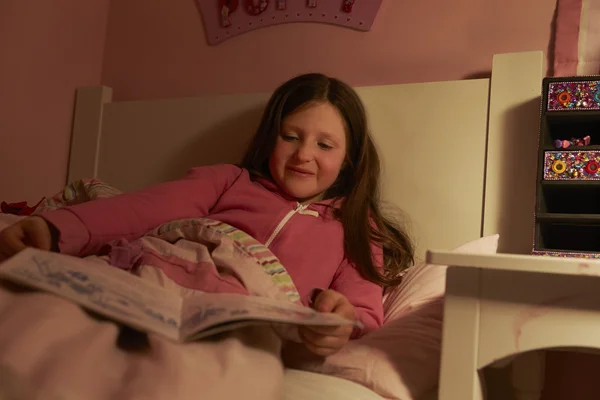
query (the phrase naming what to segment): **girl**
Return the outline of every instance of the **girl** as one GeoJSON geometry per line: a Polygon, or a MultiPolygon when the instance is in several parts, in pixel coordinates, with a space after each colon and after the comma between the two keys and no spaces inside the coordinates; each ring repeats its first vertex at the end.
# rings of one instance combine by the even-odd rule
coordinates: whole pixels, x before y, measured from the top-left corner
{"type": "Polygon", "coordinates": [[[375,146],[368,132],[364,108],[355,91],[341,81],[319,74],[305,74],[292,79],[278,88],[269,100],[259,125],[240,166],[222,165],[194,168],[183,179],[156,185],[140,191],[85,203],[24,219],[0,232],[0,254],[6,258],[28,246],[80,256],[96,254],[107,244],[119,239],[134,240],[163,223],[177,219],[205,217],[227,223],[249,234],[269,247],[289,272],[305,304],[310,304],[319,311],[336,313],[350,319],[360,319],[365,329],[353,331],[349,328],[301,328],[301,337],[307,348],[319,355],[329,355],[342,348],[347,341],[379,327],[383,322],[382,289],[400,283],[400,272],[413,263],[413,249],[409,236],[381,213],[379,195],[380,162],[375,146]]]}

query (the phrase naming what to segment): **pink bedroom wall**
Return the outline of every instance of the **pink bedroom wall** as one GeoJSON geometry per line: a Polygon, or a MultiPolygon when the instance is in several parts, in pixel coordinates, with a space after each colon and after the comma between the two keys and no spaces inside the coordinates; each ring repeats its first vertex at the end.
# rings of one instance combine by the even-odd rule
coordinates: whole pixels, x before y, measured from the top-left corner
{"type": "Polygon", "coordinates": [[[75,87],[101,83],[114,87],[116,100],[184,96],[199,94],[267,90],[294,74],[316,69],[337,76],[355,85],[379,84],[458,79],[488,72],[495,52],[547,49],[554,1],[528,0],[526,7],[520,0],[498,0],[494,2],[482,2],[478,0],[423,0],[416,2],[384,0],[379,15],[371,32],[365,33],[319,24],[287,24],[263,29],[240,36],[214,47],[206,44],[202,22],[195,0],[145,1],[139,0],[117,1],[103,0],[44,2],[23,0],[0,2],[0,84],[0,201],[34,201],[59,189],[65,182],[75,87]]]}
{"type": "Polygon", "coordinates": [[[43,196],[53,193],[65,184],[75,88],[82,85],[96,85],[100,83],[106,24],[109,4],[109,0],[71,0],[49,1],[24,0],[14,1],[0,1],[0,199],[11,202],[25,200],[35,203],[43,196]]]}
{"type": "Polygon", "coordinates": [[[159,1],[129,0],[111,2],[102,79],[103,83],[115,89],[115,98],[119,100],[184,96],[200,94],[271,90],[275,85],[297,73],[316,70],[337,76],[354,85],[368,85],[460,79],[489,71],[494,53],[548,49],[555,0],[498,0],[492,1],[470,0],[422,0],[416,1],[384,0],[372,30],[366,33],[320,24],[291,24],[268,27],[235,37],[216,46],[207,46],[201,16],[194,0],[167,0],[159,1]]]}

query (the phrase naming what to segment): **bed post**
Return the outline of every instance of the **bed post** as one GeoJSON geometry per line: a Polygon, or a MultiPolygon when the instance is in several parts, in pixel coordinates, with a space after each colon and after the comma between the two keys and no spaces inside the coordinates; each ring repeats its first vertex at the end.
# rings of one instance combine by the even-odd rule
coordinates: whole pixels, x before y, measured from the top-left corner
{"type": "Polygon", "coordinates": [[[105,86],[97,86],[95,87],[85,87],[77,89],[71,143],[69,164],[68,171],[68,183],[78,179],[95,177],[97,173],[98,160],[98,156],[100,144],[103,112],[104,105],[111,102],[112,98],[112,89],[105,86]]]}
{"type": "Polygon", "coordinates": [[[533,234],[537,165],[537,146],[539,134],[540,104],[543,74],[544,54],[540,51],[494,55],[490,89],[484,202],[482,235],[500,234],[498,253],[531,254],[533,243],[533,234]]]}
{"type": "MultiPolygon", "coordinates": [[[[500,234],[498,253],[531,254],[533,246],[534,218],[536,192],[537,154],[544,58],[543,52],[539,51],[494,55],[493,62],[488,119],[488,128],[484,203],[482,235],[500,234]]],[[[544,351],[535,351],[525,354],[520,354],[513,360],[511,381],[517,400],[539,400],[544,384],[544,351]]]]}

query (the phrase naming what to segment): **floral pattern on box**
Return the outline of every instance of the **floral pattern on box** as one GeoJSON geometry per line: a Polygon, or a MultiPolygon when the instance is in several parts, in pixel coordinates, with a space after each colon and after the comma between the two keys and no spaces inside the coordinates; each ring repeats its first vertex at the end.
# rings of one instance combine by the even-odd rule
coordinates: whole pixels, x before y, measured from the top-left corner
{"type": "Polygon", "coordinates": [[[600,81],[581,81],[579,82],[553,82],[549,84],[548,97],[548,111],[563,111],[586,110],[600,110],[600,81]]]}
{"type": "Polygon", "coordinates": [[[559,251],[544,251],[534,250],[531,255],[542,256],[558,257],[567,258],[574,258],[595,259],[600,259],[600,254],[596,253],[581,253],[577,252],[559,251]]]}
{"type": "Polygon", "coordinates": [[[600,151],[547,151],[544,157],[544,180],[600,180],[599,165],[600,167],[600,151]]]}

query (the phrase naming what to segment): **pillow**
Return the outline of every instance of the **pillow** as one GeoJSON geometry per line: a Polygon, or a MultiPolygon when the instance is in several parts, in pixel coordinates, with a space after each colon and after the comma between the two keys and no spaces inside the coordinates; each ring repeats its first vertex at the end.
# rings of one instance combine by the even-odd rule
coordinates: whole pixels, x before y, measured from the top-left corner
{"type": "MultiPolygon", "coordinates": [[[[383,301],[384,311],[384,323],[391,320],[428,302],[443,295],[445,291],[446,275],[447,266],[431,265],[422,263],[409,268],[404,276],[401,284],[385,294],[383,301]]],[[[499,235],[496,234],[476,239],[451,250],[455,252],[482,254],[492,254],[496,253],[498,247],[499,235]]]]}
{"type": "MultiPolygon", "coordinates": [[[[347,344],[341,351],[324,359],[317,360],[313,357],[304,357],[293,367],[331,375],[357,382],[371,389],[383,397],[388,399],[417,400],[436,388],[439,378],[445,283],[447,267],[422,263],[411,267],[405,275],[402,284],[387,294],[384,299],[385,322],[381,328],[347,344]]],[[[457,252],[493,254],[497,251],[499,235],[492,235],[469,242],[453,250],[457,252]]]]}
{"type": "Polygon", "coordinates": [[[26,217],[23,216],[19,216],[12,214],[10,214],[0,213],[0,230],[2,230],[5,228],[22,219],[26,217]]]}

